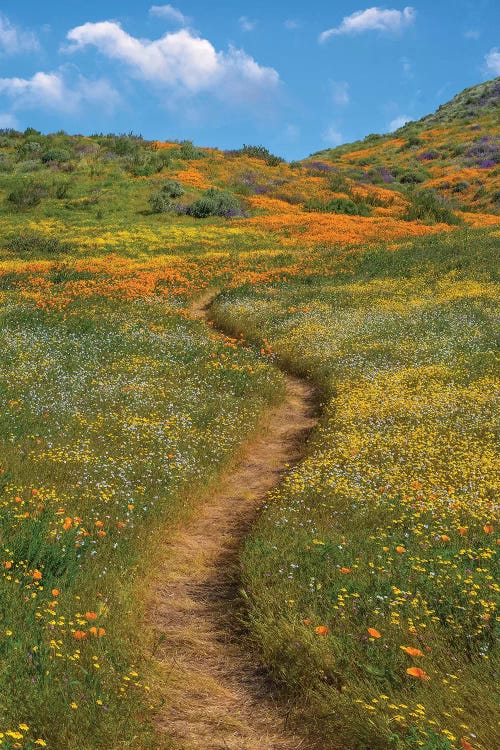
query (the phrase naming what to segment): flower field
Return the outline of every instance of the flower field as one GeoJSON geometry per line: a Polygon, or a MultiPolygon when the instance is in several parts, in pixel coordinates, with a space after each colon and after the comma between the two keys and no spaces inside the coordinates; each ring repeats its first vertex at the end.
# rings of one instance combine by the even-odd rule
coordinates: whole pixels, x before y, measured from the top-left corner
{"type": "Polygon", "coordinates": [[[499,394],[493,368],[497,287],[490,274],[496,240],[478,236],[466,248],[453,236],[402,249],[392,257],[383,250],[361,259],[352,280],[319,280],[232,291],[219,302],[216,315],[226,323],[264,338],[275,357],[320,382],[328,405],[308,455],[270,498],[268,508],[244,552],[245,580],[253,632],[268,664],[300,699],[304,714],[315,717],[317,731],[335,745],[364,748],[411,747],[492,749],[497,741],[496,706],[491,690],[498,664],[495,634],[499,590],[496,563],[498,544],[498,480],[495,430],[499,394]],[[473,267],[465,254],[475,257],[473,267]]]}
{"type": "Polygon", "coordinates": [[[495,750],[497,733],[493,689],[499,668],[495,640],[498,594],[495,562],[499,539],[495,430],[498,392],[494,359],[498,288],[494,273],[499,241],[498,119],[480,107],[483,87],[466,118],[462,104],[398,131],[288,164],[258,146],[228,152],[181,143],[144,141],[140,136],[75,136],[1,130],[0,144],[0,750],[72,750],[174,748],[168,736],[156,734],[153,716],[168,705],[168,692],[153,664],[158,644],[144,613],[163,543],[197,509],[269,409],[284,396],[283,368],[310,379],[322,394],[324,411],[303,459],[273,493],[241,556],[250,635],[274,678],[297,705],[289,717],[327,747],[360,750],[495,750]],[[212,310],[230,338],[194,318],[191,304],[208,290],[222,290],[212,310]]]}
{"type": "Polygon", "coordinates": [[[147,741],[148,714],[159,702],[144,676],[144,655],[151,645],[135,601],[155,557],[150,544],[151,535],[184,517],[258,418],[262,409],[280,395],[280,377],[261,359],[234,342],[217,335],[208,336],[200,325],[185,319],[163,302],[85,304],[84,299],[70,316],[29,306],[14,293],[3,303],[0,339],[0,385],[3,406],[0,418],[1,558],[0,597],[1,604],[0,647],[2,656],[0,714],[2,748],[118,747],[122,741],[131,742],[140,727],[147,741]]]}

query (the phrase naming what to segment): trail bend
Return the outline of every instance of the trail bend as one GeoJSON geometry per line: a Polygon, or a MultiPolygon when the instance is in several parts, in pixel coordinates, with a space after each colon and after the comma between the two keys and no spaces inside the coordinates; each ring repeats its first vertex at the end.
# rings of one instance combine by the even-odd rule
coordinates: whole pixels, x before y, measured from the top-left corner
{"type": "MultiPolygon", "coordinates": [[[[165,706],[154,720],[158,730],[174,740],[176,747],[185,750],[298,750],[312,747],[287,728],[287,705],[275,693],[256,657],[246,649],[239,616],[242,606],[239,593],[239,551],[243,540],[255,521],[268,492],[278,485],[283,474],[303,456],[308,435],[317,422],[318,395],[314,387],[304,380],[285,374],[285,399],[265,415],[258,435],[245,444],[236,462],[211,492],[191,520],[171,537],[161,555],[162,563],[153,583],[154,593],[149,615],[150,623],[162,643],[155,655],[165,679],[165,706]]],[[[207,295],[192,306],[194,317],[207,321],[213,295],[207,295]]]]}

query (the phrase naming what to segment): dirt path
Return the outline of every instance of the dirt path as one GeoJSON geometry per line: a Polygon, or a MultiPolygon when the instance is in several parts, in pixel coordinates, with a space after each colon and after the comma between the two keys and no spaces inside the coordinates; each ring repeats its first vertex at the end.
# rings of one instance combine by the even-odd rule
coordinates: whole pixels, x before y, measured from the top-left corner
{"type": "MultiPolygon", "coordinates": [[[[238,613],[241,609],[238,593],[239,581],[238,552],[243,539],[257,517],[260,505],[268,492],[279,483],[282,473],[302,456],[305,441],[316,420],[314,416],[318,396],[308,383],[287,375],[285,401],[270,411],[257,437],[245,445],[239,459],[198,511],[196,517],[169,542],[158,578],[151,616],[152,625],[161,637],[162,646],[155,654],[166,677],[165,710],[157,718],[158,729],[175,738],[179,747],[188,750],[291,750],[306,747],[301,740],[286,730],[287,705],[273,699],[271,687],[252,656],[243,649],[244,638],[238,623],[238,613]]],[[[208,295],[192,309],[196,317],[207,318],[208,295]]]]}

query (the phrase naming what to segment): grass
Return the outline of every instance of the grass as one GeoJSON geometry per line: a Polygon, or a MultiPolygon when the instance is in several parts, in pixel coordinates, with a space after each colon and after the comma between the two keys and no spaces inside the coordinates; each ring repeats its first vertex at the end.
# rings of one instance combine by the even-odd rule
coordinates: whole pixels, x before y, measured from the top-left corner
{"type": "Polygon", "coordinates": [[[144,554],[152,533],[170,528],[189,512],[189,503],[211,482],[258,420],[262,409],[280,396],[280,379],[263,360],[223,337],[208,335],[202,326],[157,303],[80,305],[70,315],[32,310],[12,293],[4,309],[0,337],[0,390],[6,403],[0,418],[1,541],[0,619],[2,747],[33,748],[38,740],[53,748],[150,747],[153,740],[147,717],[158,701],[145,680],[145,655],[150,646],[136,603],[142,580],[147,577],[152,553],[144,554]]]}
{"type": "Polygon", "coordinates": [[[271,496],[266,512],[247,544],[243,556],[245,589],[250,603],[249,622],[254,638],[273,674],[297,699],[299,723],[305,720],[327,745],[360,748],[460,748],[462,740],[475,748],[494,748],[496,703],[491,691],[499,661],[495,646],[495,618],[498,590],[495,582],[496,514],[494,355],[496,298],[499,291],[492,278],[498,239],[484,235],[470,236],[466,244],[455,236],[418,243],[391,254],[381,248],[361,258],[347,281],[316,277],[254,290],[248,287],[223,296],[217,307],[217,320],[265,340],[275,356],[289,368],[303,372],[320,384],[327,400],[324,417],[306,458],[271,496]]]}
{"type": "MultiPolygon", "coordinates": [[[[477,750],[491,750],[491,565],[493,526],[486,472],[490,470],[493,274],[499,223],[494,204],[499,168],[471,169],[463,160],[479,136],[466,123],[448,123],[445,128],[419,129],[418,138],[372,139],[358,153],[344,147],[334,167],[326,161],[289,165],[252,147],[230,154],[189,144],[149,143],[138,138],[0,133],[0,538],[0,745],[10,750],[161,747],[149,720],[158,705],[149,653],[153,645],[140,607],[155,561],[155,543],[185,518],[258,422],[261,413],[281,395],[282,381],[274,360],[317,381],[327,403],[325,416],[307,460],[289,475],[245,550],[245,575],[255,639],[275,674],[301,702],[304,716],[333,747],[457,749],[463,736],[477,750]],[[443,218],[454,222],[460,206],[464,224],[456,229],[425,207],[412,215],[406,179],[416,177],[441,195],[460,185],[460,199],[443,218]],[[187,313],[191,299],[211,286],[226,289],[217,313],[239,335],[233,340],[211,333],[187,313]],[[182,212],[211,188],[237,194],[244,216],[197,219],[182,212]],[[174,181],[182,186],[180,214],[151,212],[150,197],[174,181]],[[307,205],[345,207],[351,197],[369,216],[307,212],[307,205]],[[379,145],[394,163],[395,184],[387,184],[379,145]],[[431,146],[440,156],[425,163],[416,156],[431,146]],[[405,673],[410,664],[425,670],[430,681],[405,673]],[[418,646],[426,656],[412,657],[399,646],[418,646]]],[[[491,112],[479,117],[482,129],[496,133],[491,112]]]]}

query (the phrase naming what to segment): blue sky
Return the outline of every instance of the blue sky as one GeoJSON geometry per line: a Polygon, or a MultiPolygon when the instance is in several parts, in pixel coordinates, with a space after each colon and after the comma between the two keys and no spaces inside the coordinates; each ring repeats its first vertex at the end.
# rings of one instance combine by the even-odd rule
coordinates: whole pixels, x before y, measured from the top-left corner
{"type": "Polygon", "coordinates": [[[234,148],[246,143],[261,144],[288,158],[299,158],[322,148],[358,139],[372,132],[386,132],[408,120],[423,116],[464,88],[500,74],[500,4],[495,0],[420,0],[376,6],[362,2],[301,2],[278,0],[223,0],[214,4],[196,0],[151,1],[133,0],[88,0],[84,3],[53,0],[49,3],[7,0],[0,5],[0,127],[35,127],[44,131],[141,133],[145,138],[191,139],[200,145],[234,148]]]}

